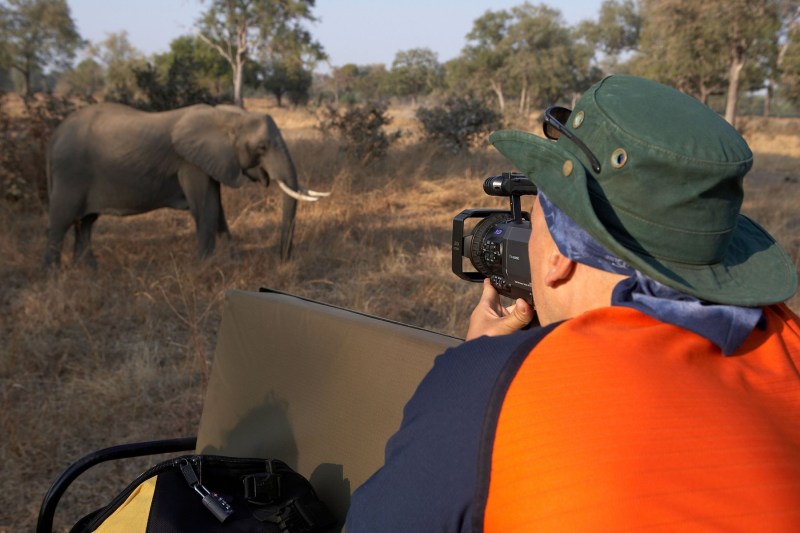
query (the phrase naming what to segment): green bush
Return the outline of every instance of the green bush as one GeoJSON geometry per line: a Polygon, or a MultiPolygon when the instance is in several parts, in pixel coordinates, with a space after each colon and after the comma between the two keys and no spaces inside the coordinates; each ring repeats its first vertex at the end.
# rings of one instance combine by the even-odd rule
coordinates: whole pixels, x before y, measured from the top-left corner
{"type": "Polygon", "coordinates": [[[160,74],[154,65],[148,63],[142,67],[133,67],[132,70],[136,80],[136,85],[140,94],[136,95],[129,87],[122,85],[110,87],[104,100],[132,106],[145,111],[164,111],[201,103],[212,105],[223,103],[232,103],[231,99],[225,95],[216,96],[211,93],[209,89],[200,84],[190,64],[180,59],[175,59],[170,65],[165,74],[160,74]]]}
{"type": "Polygon", "coordinates": [[[486,135],[501,127],[502,123],[501,115],[490,108],[480,100],[473,98],[448,98],[442,105],[429,108],[421,107],[416,112],[416,117],[421,123],[426,138],[442,143],[455,153],[475,147],[486,135]]]}
{"type": "Polygon", "coordinates": [[[392,118],[387,113],[387,104],[382,102],[369,102],[362,105],[350,105],[345,108],[344,112],[328,104],[321,108],[321,118],[318,128],[327,133],[334,133],[342,140],[347,154],[365,164],[385,156],[390,145],[403,135],[401,131],[387,132],[384,127],[392,123],[392,118]]]}

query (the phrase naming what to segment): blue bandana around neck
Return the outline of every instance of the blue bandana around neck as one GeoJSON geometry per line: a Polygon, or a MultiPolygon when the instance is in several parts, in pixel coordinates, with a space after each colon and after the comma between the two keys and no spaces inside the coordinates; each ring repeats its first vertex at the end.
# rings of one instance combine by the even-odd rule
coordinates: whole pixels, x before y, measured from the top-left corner
{"type": "Polygon", "coordinates": [[[561,254],[574,261],[605,271],[629,276],[617,284],[612,293],[611,305],[634,308],[660,321],[678,326],[698,334],[717,345],[725,356],[734,353],[749,335],[762,318],[762,308],[744,307],[707,302],[653,280],[631,267],[606,249],[539,191],[539,200],[549,231],[561,254]]]}

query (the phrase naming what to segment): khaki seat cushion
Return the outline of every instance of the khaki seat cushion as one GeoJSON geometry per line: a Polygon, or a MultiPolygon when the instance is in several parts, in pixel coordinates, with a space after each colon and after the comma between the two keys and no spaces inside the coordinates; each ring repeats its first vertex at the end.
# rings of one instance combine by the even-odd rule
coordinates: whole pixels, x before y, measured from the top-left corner
{"type": "Polygon", "coordinates": [[[227,292],[214,360],[198,434],[197,453],[280,459],[311,480],[320,496],[343,523],[352,492],[383,464],[385,442],[399,427],[404,406],[440,352],[463,341],[456,338],[276,292],[250,292],[235,290],[227,292]]]}

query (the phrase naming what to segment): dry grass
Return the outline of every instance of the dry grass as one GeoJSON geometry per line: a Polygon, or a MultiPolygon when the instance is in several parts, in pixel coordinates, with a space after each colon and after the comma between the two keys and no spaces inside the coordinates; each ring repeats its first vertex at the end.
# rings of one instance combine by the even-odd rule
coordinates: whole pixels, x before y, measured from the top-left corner
{"type": "MultiPolygon", "coordinates": [[[[94,244],[100,267],[97,273],[70,265],[68,252],[61,272],[46,274],[39,266],[45,242],[46,215],[6,204],[0,214],[0,280],[0,475],[4,490],[0,494],[0,531],[32,531],[41,501],[50,484],[69,463],[92,450],[125,442],[192,435],[196,431],[220,317],[220,304],[227,289],[269,287],[453,335],[461,335],[481,288],[459,280],[449,272],[451,218],[466,207],[504,207],[504,201],[483,196],[479,183],[484,176],[509,168],[500,156],[489,149],[461,157],[408,142],[393,149],[387,159],[367,168],[351,166],[334,144],[321,138],[313,128],[316,119],[309,112],[269,109],[284,130],[303,182],[313,189],[334,191],[332,197],[299,207],[293,260],[282,265],[278,260],[279,192],[252,186],[225,191],[225,206],[235,243],[221,244],[217,253],[202,265],[195,262],[194,228],[189,215],[165,210],[125,219],[104,216],[96,225],[94,244]]],[[[798,263],[800,217],[796,209],[800,198],[798,134],[782,123],[780,134],[789,136],[776,147],[770,142],[769,124],[747,125],[744,131],[756,139],[757,164],[749,184],[746,210],[768,227],[798,263]]],[[[57,530],[65,530],[83,513],[98,507],[154,459],[122,461],[89,470],[66,494],[56,518],[57,530]]],[[[404,118],[392,126],[404,127],[404,118]]]]}

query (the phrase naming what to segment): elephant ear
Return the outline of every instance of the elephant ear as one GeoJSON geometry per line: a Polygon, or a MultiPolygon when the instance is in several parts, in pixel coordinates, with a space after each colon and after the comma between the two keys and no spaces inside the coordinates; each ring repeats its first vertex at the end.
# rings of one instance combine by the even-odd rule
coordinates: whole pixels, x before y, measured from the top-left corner
{"type": "Polygon", "coordinates": [[[174,148],[181,157],[200,168],[206,173],[221,183],[232,186],[238,186],[243,178],[234,146],[234,133],[237,123],[241,118],[238,114],[215,110],[215,108],[204,105],[187,107],[181,117],[175,124],[171,132],[171,137],[174,148]]]}

